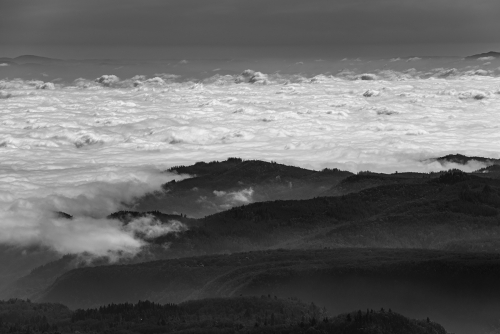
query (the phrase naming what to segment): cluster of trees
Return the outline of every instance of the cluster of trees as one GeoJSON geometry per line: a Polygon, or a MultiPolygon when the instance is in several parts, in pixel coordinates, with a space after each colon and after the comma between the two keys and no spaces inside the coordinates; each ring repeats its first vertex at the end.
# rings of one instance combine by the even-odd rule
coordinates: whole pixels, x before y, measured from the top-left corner
{"type": "Polygon", "coordinates": [[[234,157],[230,157],[225,161],[214,161],[206,163],[207,162],[198,162],[193,165],[189,166],[183,166],[185,165],[178,166],[174,166],[168,169],[169,172],[174,172],[180,174],[196,175],[198,176],[210,174],[217,174],[228,170],[243,162],[243,159],[234,157]]]}
{"type": "Polygon", "coordinates": [[[446,172],[441,174],[439,177],[434,180],[436,183],[445,184],[453,184],[469,180],[472,178],[469,174],[458,169],[451,169],[446,172]]]}
{"type": "Polygon", "coordinates": [[[45,303],[41,304],[33,303],[29,300],[14,299],[10,299],[6,301],[0,301],[0,333],[24,333],[22,334],[57,332],[61,324],[68,320],[72,312],[66,306],[55,303],[45,303]]]}
{"type": "MultiPolygon", "coordinates": [[[[450,201],[444,202],[439,205],[439,209],[463,214],[471,216],[492,217],[499,215],[497,209],[500,208],[500,197],[497,190],[495,189],[487,183],[464,182],[460,190],[459,190],[457,198],[450,201]],[[474,190],[470,187],[472,186],[480,189],[478,190],[474,190]]],[[[455,173],[455,177],[458,179],[462,178],[459,173],[455,173]]],[[[450,180],[453,176],[449,176],[450,180]]]]}
{"type": "Polygon", "coordinates": [[[188,333],[336,333],[352,334],[364,332],[394,334],[398,333],[415,334],[447,334],[443,327],[428,320],[412,320],[392,312],[367,310],[365,314],[361,310],[333,317],[327,316],[325,309],[321,309],[313,303],[308,305],[294,298],[282,299],[269,295],[259,297],[241,297],[218,299],[210,299],[191,301],[180,304],[159,304],[148,301],[140,301],[136,303],[111,304],[91,309],[79,309],[73,312],[59,304],[35,304],[28,301],[18,300],[0,301],[0,333],[34,334],[39,333],[117,333],[138,334],[173,333],[177,332],[188,333]]]}

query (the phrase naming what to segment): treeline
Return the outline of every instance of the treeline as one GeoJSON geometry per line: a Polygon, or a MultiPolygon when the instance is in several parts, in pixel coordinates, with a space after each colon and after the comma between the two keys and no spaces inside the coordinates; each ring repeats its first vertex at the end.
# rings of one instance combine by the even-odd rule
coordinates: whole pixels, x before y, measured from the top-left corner
{"type": "Polygon", "coordinates": [[[195,175],[200,176],[210,174],[217,174],[228,170],[243,162],[242,158],[236,158],[232,157],[227,159],[226,161],[214,161],[206,163],[207,162],[198,162],[193,165],[189,166],[179,165],[181,166],[173,166],[166,171],[170,172],[174,172],[180,174],[184,174],[195,175]]]}
{"type": "MultiPolygon", "coordinates": [[[[464,182],[458,194],[458,198],[450,201],[441,203],[439,207],[442,211],[450,211],[464,214],[472,216],[493,217],[498,215],[497,209],[500,208],[500,197],[498,191],[487,183],[481,184],[468,183],[464,182]],[[476,190],[471,187],[472,185],[476,190]]],[[[464,176],[459,173],[455,173],[452,175],[447,175],[447,182],[455,183],[453,180],[459,180],[469,177],[468,175],[464,176]]]]}
{"type": "Polygon", "coordinates": [[[33,303],[29,300],[14,299],[10,299],[6,301],[0,301],[0,333],[21,333],[25,334],[38,333],[55,333],[59,331],[61,325],[69,320],[71,312],[66,306],[56,303],[40,303],[42,304],[33,303]]]}
{"type": "Polygon", "coordinates": [[[69,311],[65,306],[58,304],[37,304],[18,299],[0,302],[0,333],[34,334],[39,333],[124,333],[130,334],[183,333],[341,333],[347,334],[364,333],[447,334],[443,327],[427,318],[426,320],[412,320],[391,311],[386,312],[383,308],[379,311],[367,310],[348,313],[333,317],[328,316],[325,309],[321,309],[313,303],[306,304],[294,298],[280,299],[275,296],[265,295],[259,297],[241,297],[198,300],[177,304],[159,304],[148,301],[140,301],[136,303],[111,304],[92,309],[69,311]]]}

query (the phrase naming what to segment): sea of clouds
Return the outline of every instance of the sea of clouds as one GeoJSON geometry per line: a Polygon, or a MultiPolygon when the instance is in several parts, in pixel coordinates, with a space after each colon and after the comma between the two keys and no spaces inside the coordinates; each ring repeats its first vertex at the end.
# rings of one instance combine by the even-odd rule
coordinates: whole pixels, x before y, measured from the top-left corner
{"type": "MultiPolygon", "coordinates": [[[[33,80],[4,79],[0,83],[0,243],[14,245],[43,245],[62,253],[88,253],[102,256],[111,253],[136,254],[147,242],[147,238],[182,230],[178,222],[162,225],[150,217],[124,224],[105,216],[134,203],[135,198],[161,189],[161,184],[186,177],[163,172],[170,166],[237,157],[272,161],[314,169],[334,167],[355,172],[365,170],[385,172],[404,171],[436,171],[456,167],[470,171],[485,166],[478,163],[464,166],[442,165],[429,159],[452,153],[500,158],[500,70],[473,67],[460,70],[453,68],[436,68],[424,71],[411,68],[401,71],[385,68],[367,73],[346,69],[336,73],[311,76],[262,72],[242,69],[239,74],[225,75],[216,74],[196,81],[179,79],[178,75],[161,73],[151,76],[138,75],[130,78],[121,78],[110,73],[96,78],[80,78],[66,84],[33,80]],[[58,215],[59,211],[72,215],[75,219],[66,219],[58,215]]],[[[217,193],[217,197],[228,197],[228,204],[238,196],[252,197],[248,194],[217,193]]],[[[399,63],[402,59],[393,59],[390,63],[399,63]]]]}

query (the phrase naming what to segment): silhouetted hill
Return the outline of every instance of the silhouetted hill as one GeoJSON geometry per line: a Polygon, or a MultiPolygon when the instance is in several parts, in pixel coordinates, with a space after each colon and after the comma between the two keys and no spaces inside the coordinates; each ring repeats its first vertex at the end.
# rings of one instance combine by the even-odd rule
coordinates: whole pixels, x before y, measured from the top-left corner
{"type": "Polygon", "coordinates": [[[175,166],[168,169],[169,172],[175,172],[179,174],[186,174],[194,176],[201,176],[218,174],[223,173],[241,164],[244,161],[240,158],[229,158],[225,161],[214,161],[206,163],[207,162],[198,162],[193,165],[189,166],[175,166]]]}
{"type": "MultiPolygon", "coordinates": [[[[251,203],[278,200],[296,200],[309,199],[319,196],[340,196],[379,186],[395,184],[424,184],[428,179],[438,177],[443,173],[401,173],[387,174],[367,172],[361,172],[356,175],[349,172],[332,169],[326,169],[322,171],[315,171],[269,162],[251,160],[247,161],[237,158],[230,158],[225,161],[216,161],[208,163],[200,162],[190,166],[181,166],[173,167],[168,171],[183,174],[187,174],[196,176],[177,182],[173,181],[163,185],[163,191],[142,197],[131,210],[140,211],[150,211],[155,210],[175,214],[183,213],[193,217],[199,218],[235,207],[251,203]]],[[[464,165],[473,162],[489,165],[495,165],[500,164],[500,159],[495,159],[480,157],[470,157],[459,154],[453,154],[428,160],[438,162],[445,166],[452,163],[464,165]]],[[[491,178],[500,178],[495,174],[491,174],[491,178]]],[[[477,174],[482,177],[489,176],[477,174]]]]}
{"type": "Polygon", "coordinates": [[[489,52],[467,56],[466,59],[474,60],[479,58],[490,57],[500,58],[500,52],[497,52],[491,51],[489,52]]]}
{"type": "MultiPolygon", "coordinates": [[[[428,248],[437,249],[446,248],[449,242],[455,243],[459,240],[478,240],[499,235],[498,214],[500,207],[500,181],[477,176],[457,171],[437,174],[431,179],[388,178],[368,175],[371,188],[339,197],[321,197],[305,200],[292,200],[255,203],[235,208],[203,218],[188,231],[176,235],[157,238],[156,243],[169,242],[169,253],[173,256],[189,256],[216,253],[224,253],[273,248],[372,247],[411,248],[428,248]],[[372,181],[390,184],[377,186],[372,181]]],[[[365,176],[356,176],[353,182],[346,178],[342,183],[356,183],[357,179],[366,180],[365,176]]]]}
{"type": "Polygon", "coordinates": [[[169,169],[170,172],[193,175],[194,177],[177,182],[173,181],[163,185],[163,191],[148,195],[138,201],[133,209],[139,211],[146,211],[157,210],[169,213],[183,213],[193,217],[201,217],[226,210],[233,207],[255,202],[289,199],[308,199],[319,195],[329,188],[333,186],[352,173],[335,169],[326,169],[320,172],[269,162],[251,160],[247,162],[237,158],[230,158],[226,161],[209,163],[199,162],[192,166],[180,166],[169,169]]]}
{"type": "Polygon", "coordinates": [[[111,304],[93,309],[81,309],[71,312],[63,304],[33,303],[29,301],[17,300],[0,301],[0,331],[7,333],[56,332],[67,333],[161,333],[336,333],[353,334],[357,333],[416,334],[447,334],[442,326],[429,320],[412,320],[389,310],[374,311],[373,309],[360,310],[332,317],[327,315],[325,311],[314,304],[306,304],[294,298],[284,299],[269,295],[259,297],[242,297],[207,299],[177,304],[159,304],[148,301],[140,301],[136,303],[111,304]]]}
{"type": "Polygon", "coordinates": [[[17,63],[20,64],[32,63],[33,64],[45,64],[59,62],[63,61],[63,60],[44,57],[33,55],[24,55],[13,58],[12,60],[17,63]]]}
{"type": "Polygon", "coordinates": [[[344,309],[375,308],[386,305],[410,315],[420,317],[430,316],[451,329],[470,329],[494,320],[500,310],[500,254],[486,254],[449,253],[438,251],[382,249],[327,249],[323,250],[288,250],[267,251],[166,260],[131,265],[82,268],[73,270],[60,277],[41,297],[39,301],[64,303],[72,308],[85,307],[147,299],[164,303],[175,303],[187,300],[214,297],[269,294],[284,297],[299,297],[325,306],[336,314],[344,309]]]}
{"type": "Polygon", "coordinates": [[[495,159],[482,157],[472,156],[467,156],[459,154],[451,154],[445,156],[433,159],[430,159],[440,162],[441,164],[452,163],[460,164],[464,165],[472,161],[482,162],[482,163],[499,165],[500,163],[500,159],[495,159]]]}

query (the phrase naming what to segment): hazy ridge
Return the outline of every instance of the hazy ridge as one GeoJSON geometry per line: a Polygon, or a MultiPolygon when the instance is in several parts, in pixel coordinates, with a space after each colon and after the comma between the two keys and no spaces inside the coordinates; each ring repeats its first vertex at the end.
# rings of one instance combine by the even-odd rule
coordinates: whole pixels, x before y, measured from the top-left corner
{"type": "MultiPolygon", "coordinates": [[[[132,302],[145,299],[165,303],[212,297],[264,294],[310,299],[336,312],[343,312],[342,307],[356,308],[360,303],[373,308],[388,304],[404,313],[419,317],[427,310],[448,328],[477,328],[494,321],[498,297],[489,291],[497,291],[500,222],[498,218],[500,180],[494,159],[490,167],[470,174],[457,170],[438,173],[400,173],[388,174],[364,172],[356,174],[335,170],[314,171],[273,163],[232,158],[225,161],[173,167],[168,172],[187,173],[198,176],[164,184],[164,192],[144,197],[139,203],[149,202],[157,211],[121,211],[108,216],[127,225],[143,217],[150,217],[168,226],[174,218],[186,227],[174,233],[147,239],[150,245],[133,258],[123,258],[120,265],[109,266],[106,258],[67,256],[37,269],[4,290],[4,296],[23,296],[46,302],[61,302],[71,307],[89,307],[116,302],[132,302]],[[193,185],[204,195],[216,191],[236,192],[250,185],[254,190],[253,203],[236,207],[198,219],[190,218],[188,210],[176,215],[179,203],[194,202],[193,185]],[[263,188],[276,199],[259,202],[258,195],[263,188]],[[297,183],[309,191],[295,193],[287,186],[289,182],[297,183]],[[304,197],[304,199],[282,200],[280,196],[304,197]],[[409,307],[407,299],[415,300],[409,307]],[[163,258],[168,260],[146,262],[163,258]],[[478,312],[465,311],[471,308],[478,312]]],[[[453,155],[436,159],[444,164],[449,160],[466,164],[473,158],[453,155]]]]}

